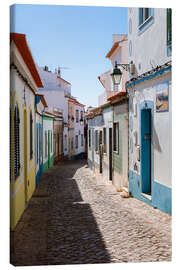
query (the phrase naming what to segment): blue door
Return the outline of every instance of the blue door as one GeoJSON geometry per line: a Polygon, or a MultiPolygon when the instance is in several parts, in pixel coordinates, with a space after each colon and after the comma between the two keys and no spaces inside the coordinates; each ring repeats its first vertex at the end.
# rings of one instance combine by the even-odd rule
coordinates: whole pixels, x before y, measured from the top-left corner
{"type": "Polygon", "coordinates": [[[151,109],[142,109],[141,112],[141,187],[142,193],[147,193],[145,194],[151,195],[151,159],[152,161],[151,154],[151,149],[152,129],[152,124],[151,113],[151,109]]]}

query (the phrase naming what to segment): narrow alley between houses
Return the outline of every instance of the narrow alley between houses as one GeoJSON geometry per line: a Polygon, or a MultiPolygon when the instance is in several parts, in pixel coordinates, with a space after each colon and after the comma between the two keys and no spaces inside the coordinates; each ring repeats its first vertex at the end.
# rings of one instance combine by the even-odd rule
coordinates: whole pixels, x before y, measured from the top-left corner
{"type": "Polygon", "coordinates": [[[87,165],[87,161],[82,159],[73,161],[65,161],[47,170],[40,178],[39,184],[28,204],[28,205],[15,229],[11,234],[11,263],[17,266],[24,265],[81,264],[94,263],[164,261],[171,261],[171,216],[156,209],[132,197],[126,198],[122,198],[112,185],[107,184],[100,178],[94,175],[87,165]]]}

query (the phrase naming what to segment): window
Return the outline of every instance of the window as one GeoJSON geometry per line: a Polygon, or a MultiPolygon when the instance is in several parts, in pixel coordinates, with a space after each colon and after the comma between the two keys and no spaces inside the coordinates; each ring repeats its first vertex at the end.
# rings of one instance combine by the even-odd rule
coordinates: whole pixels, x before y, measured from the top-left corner
{"type": "Polygon", "coordinates": [[[32,113],[30,110],[30,161],[33,157],[33,122],[32,113]]]}
{"type": "Polygon", "coordinates": [[[89,149],[91,146],[91,130],[89,128],[89,149]]]}
{"type": "Polygon", "coordinates": [[[103,128],[103,132],[104,146],[104,153],[107,153],[106,146],[106,128],[103,128]]]}
{"type": "Polygon", "coordinates": [[[80,112],[81,116],[80,114],[80,120],[83,120],[83,111],[80,112]]]}
{"type": "Polygon", "coordinates": [[[56,136],[57,139],[56,143],[57,147],[56,154],[57,152],[59,156],[60,154],[60,136],[59,132],[56,136]]]}
{"type": "Polygon", "coordinates": [[[139,28],[140,32],[143,30],[145,30],[149,24],[153,19],[153,9],[151,8],[139,8],[139,28]]]}
{"type": "Polygon", "coordinates": [[[83,146],[84,142],[83,138],[83,134],[81,134],[81,146],[83,146]]]}
{"type": "Polygon", "coordinates": [[[113,150],[117,152],[118,152],[119,146],[119,123],[114,123],[113,126],[113,150]]]}
{"type": "Polygon", "coordinates": [[[38,138],[39,140],[38,135],[38,125],[37,123],[36,130],[37,136],[36,134],[37,138],[36,136],[37,140],[37,163],[38,165],[38,160],[39,156],[38,153],[39,155],[38,151],[39,151],[38,147],[39,143],[38,145],[38,138]]]}
{"type": "Polygon", "coordinates": [[[39,127],[39,144],[40,148],[39,146],[40,150],[39,148],[40,152],[39,153],[40,157],[40,161],[41,163],[42,153],[42,137],[41,124],[39,127]]]}
{"type": "Polygon", "coordinates": [[[172,9],[167,9],[167,45],[170,49],[171,48],[172,38],[172,9]]]}
{"type": "Polygon", "coordinates": [[[15,181],[20,174],[20,125],[19,110],[17,104],[15,104],[14,113],[14,173],[15,181]]]}
{"type": "Polygon", "coordinates": [[[52,130],[51,132],[51,153],[53,151],[53,147],[52,138],[52,130]]]}
{"type": "Polygon", "coordinates": [[[67,151],[67,135],[65,135],[64,138],[65,139],[64,142],[64,151],[67,151]]]}
{"type": "Polygon", "coordinates": [[[47,131],[45,131],[45,157],[47,157],[47,147],[48,149],[47,140],[47,131]]]}
{"type": "Polygon", "coordinates": [[[76,122],[79,122],[79,110],[76,110],[76,122]]]}
{"type": "Polygon", "coordinates": [[[97,146],[99,145],[98,142],[98,130],[95,130],[95,151],[98,151],[99,147],[97,146]]]}
{"type": "Polygon", "coordinates": [[[100,146],[102,143],[102,130],[100,130],[99,135],[99,148],[100,150],[100,146]]]}
{"type": "Polygon", "coordinates": [[[150,16],[150,9],[148,8],[139,8],[139,25],[143,24],[150,16]]]}
{"type": "Polygon", "coordinates": [[[75,140],[75,146],[77,150],[78,147],[78,135],[76,135],[75,140]]]}

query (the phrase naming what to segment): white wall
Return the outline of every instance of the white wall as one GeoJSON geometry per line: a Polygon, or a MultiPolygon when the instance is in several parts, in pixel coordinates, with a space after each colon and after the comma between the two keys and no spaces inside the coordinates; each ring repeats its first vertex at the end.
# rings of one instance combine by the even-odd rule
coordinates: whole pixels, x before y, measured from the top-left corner
{"type": "MultiPolygon", "coordinates": [[[[39,127],[38,130],[38,144],[37,141],[37,129],[35,126],[36,140],[36,154],[35,152],[36,158],[36,173],[37,173],[40,167],[39,158],[39,156],[38,159],[38,164],[37,161],[37,150],[38,148],[38,157],[40,154],[39,151],[39,135],[40,137],[39,131],[39,127]]],[[[41,125],[42,125],[42,118],[37,112],[36,115],[36,125],[37,123],[41,125]]],[[[42,155],[40,158],[40,162],[42,162],[42,155]]],[[[42,129],[42,126],[41,127],[42,129]]]]}
{"type": "Polygon", "coordinates": [[[129,62],[132,60],[135,64],[136,74],[132,77],[134,77],[152,69],[152,66],[156,67],[157,65],[161,65],[165,63],[171,59],[167,54],[166,39],[167,35],[166,24],[166,9],[158,8],[154,8],[154,18],[145,31],[140,34],[138,33],[139,15],[138,8],[128,8],[128,25],[129,23],[128,32],[128,44],[132,43],[132,56],[129,51],[129,62]],[[141,65],[141,68],[138,66],[141,65]]]}
{"type": "Polygon", "coordinates": [[[53,129],[53,118],[52,120],[44,119],[43,120],[43,163],[45,163],[48,159],[48,150],[47,153],[47,158],[45,155],[45,146],[46,148],[45,141],[45,131],[47,131],[47,144],[48,142],[48,132],[49,130],[52,131],[52,152],[51,149],[51,134],[50,137],[50,157],[52,156],[54,152],[53,151],[54,142],[53,129]]]}
{"type": "MultiPolygon", "coordinates": [[[[169,111],[160,113],[156,112],[156,85],[161,82],[166,81],[171,81],[170,73],[156,78],[140,84],[137,84],[134,88],[135,92],[133,100],[133,104],[137,104],[137,116],[134,116],[133,112],[129,111],[129,125],[132,129],[130,127],[129,142],[130,147],[134,137],[133,133],[137,130],[137,144],[140,145],[140,124],[139,105],[144,99],[153,101],[154,106],[153,119],[154,123],[153,130],[153,147],[154,145],[153,156],[154,180],[166,186],[171,187],[171,146],[172,138],[171,133],[172,127],[171,97],[171,82],[169,89],[169,111]]],[[[129,58],[128,63],[132,60],[135,64],[135,77],[150,70],[158,65],[159,66],[169,61],[171,57],[167,55],[167,49],[166,42],[167,34],[166,9],[153,8],[153,19],[148,26],[143,32],[139,32],[138,23],[139,25],[139,12],[138,8],[128,8],[128,40],[129,44],[132,43],[132,56],[129,50],[129,58]]],[[[130,169],[134,171],[134,164],[137,163],[138,167],[138,174],[140,174],[140,164],[137,160],[137,154],[135,146],[133,142],[133,152],[131,152],[131,146],[129,151],[130,165],[130,169]]]]}
{"type": "Polygon", "coordinates": [[[81,115],[81,111],[83,111],[83,120],[84,118],[84,107],[80,106],[76,104],[74,104],[74,151],[75,155],[80,153],[85,152],[85,148],[84,131],[84,120],[82,126],[80,123],[81,115]],[[80,111],[79,112],[79,122],[76,122],[76,110],[80,111]],[[76,142],[75,144],[76,140],[76,135],[78,135],[78,148],[76,148],[76,142]],[[83,136],[83,146],[81,146],[81,133],[83,136]]]}
{"type": "MultiPolygon", "coordinates": [[[[113,109],[112,107],[108,107],[108,108],[103,109],[103,120],[104,124],[103,128],[106,128],[106,153],[103,153],[103,175],[104,179],[109,180],[109,128],[113,128],[113,109]]],[[[103,137],[103,141],[104,143],[104,139],[103,137]]]]}
{"type": "Polygon", "coordinates": [[[48,105],[48,111],[50,108],[50,110],[54,108],[55,107],[60,108],[62,110],[64,121],[65,122],[67,123],[68,121],[68,101],[66,97],[65,99],[64,92],[65,91],[53,90],[43,90],[39,89],[38,93],[44,94],[46,101],[48,105]]]}
{"type": "MultiPolygon", "coordinates": [[[[172,148],[171,150],[172,136],[171,132],[172,128],[172,110],[171,103],[172,95],[171,84],[171,80],[170,73],[166,75],[161,77],[143,84],[137,85],[133,100],[133,105],[137,104],[137,115],[135,116],[133,111],[129,111],[129,126],[133,129],[129,128],[129,146],[134,140],[134,132],[137,131],[137,144],[140,145],[140,115],[139,104],[145,100],[149,100],[154,102],[153,121],[153,157],[154,179],[155,181],[166,186],[171,187],[171,180],[172,166],[171,162],[172,158],[172,148]],[[170,81],[169,92],[169,112],[156,112],[156,88],[157,84],[164,81],[170,81]]],[[[138,172],[135,171],[136,173],[140,174],[140,162],[137,161],[137,156],[136,147],[133,142],[133,153],[129,148],[129,166],[130,170],[134,171],[134,164],[137,163],[138,167],[138,172]]]]}

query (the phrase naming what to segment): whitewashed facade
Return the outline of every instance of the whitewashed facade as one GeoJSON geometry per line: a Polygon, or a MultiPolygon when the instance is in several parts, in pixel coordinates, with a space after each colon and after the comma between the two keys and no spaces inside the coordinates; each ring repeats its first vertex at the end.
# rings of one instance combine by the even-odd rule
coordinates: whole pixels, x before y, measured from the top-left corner
{"type": "Polygon", "coordinates": [[[39,67],[38,70],[44,85],[44,88],[39,90],[40,93],[44,94],[45,97],[48,105],[48,111],[53,113],[54,108],[60,109],[62,111],[64,124],[63,138],[64,152],[64,156],[68,156],[68,98],[71,94],[71,84],[58,76],[56,73],[53,73],[41,67],[39,67]]]}
{"type": "Polygon", "coordinates": [[[157,208],[171,214],[171,191],[172,185],[171,170],[172,150],[171,152],[172,134],[172,111],[171,64],[171,46],[167,42],[167,38],[169,34],[169,29],[168,25],[169,17],[167,9],[148,8],[150,9],[129,8],[128,14],[129,28],[128,38],[129,46],[129,62],[132,61],[135,65],[135,74],[130,78],[135,80],[128,80],[127,87],[129,94],[129,177],[130,193],[134,196],[157,208]]]}
{"type": "Polygon", "coordinates": [[[74,106],[74,155],[77,156],[80,154],[85,153],[85,147],[84,130],[84,105],[78,105],[78,103],[75,103],[74,106]]]}

